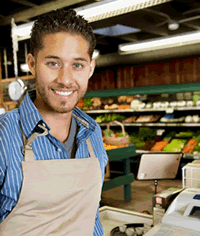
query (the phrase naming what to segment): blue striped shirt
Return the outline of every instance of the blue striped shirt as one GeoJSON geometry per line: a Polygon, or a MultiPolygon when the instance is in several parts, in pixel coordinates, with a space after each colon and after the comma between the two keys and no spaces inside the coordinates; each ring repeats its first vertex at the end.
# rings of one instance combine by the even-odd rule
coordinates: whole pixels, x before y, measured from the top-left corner
{"type": "MultiPolygon", "coordinates": [[[[35,91],[29,91],[20,105],[19,109],[15,109],[0,116],[0,221],[1,223],[17,203],[19,197],[23,179],[22,173],[21,162],[23,159],[23,146],[22,135],[18,125],[21,120],[22,129],[24,134],[27,139],[38,129],[40,129],[37,124],[42,123],[50,130],[49,126],[44,121],[40,113],[33,103],[36,95],[35,91]]],[[[102,140],[101,130],[98,124],[89,116],[76,107],[73,111],[73,115],[76,119],[76,122],[79,128],[76,138],[77,151],[76,152],[75,158],[86,158],[89,154],[85,140],[90,137],[94,152],[99,161],[102,175],[102,185],[103,183],[105,167],[108,159],[102,140]]],[[[36,160],[61,159],[68,159],[69,157],[62,143],[49,133],[47,136],[38,137],[32,144],[34,155],[36,160]]],[[[97,211],[94,233],[95,236],[103,235],[103,229],[99,219],[99,211],[97,211]]]]}

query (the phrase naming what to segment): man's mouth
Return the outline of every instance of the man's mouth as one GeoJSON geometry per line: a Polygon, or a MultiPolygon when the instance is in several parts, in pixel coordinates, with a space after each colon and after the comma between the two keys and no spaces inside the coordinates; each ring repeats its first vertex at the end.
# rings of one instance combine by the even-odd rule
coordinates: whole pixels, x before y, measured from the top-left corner
{"type": "Polygon", "coordinates": [[[72,94],[74,92],[72,91],[61,91],[53,90],[56,94],[64,96],[68,96],[72,94]]]}

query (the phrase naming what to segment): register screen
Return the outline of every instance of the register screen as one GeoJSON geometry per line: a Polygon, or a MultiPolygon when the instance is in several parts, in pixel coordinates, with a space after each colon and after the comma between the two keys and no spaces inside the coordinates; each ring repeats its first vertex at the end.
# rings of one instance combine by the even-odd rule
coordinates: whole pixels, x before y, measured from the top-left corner
{"type": "Polygon", "coordinates": [[[196,218],[200,218],[200,207],[198,206],[194,206],[191,211],[189,216],[196,217],[196,218]]]}

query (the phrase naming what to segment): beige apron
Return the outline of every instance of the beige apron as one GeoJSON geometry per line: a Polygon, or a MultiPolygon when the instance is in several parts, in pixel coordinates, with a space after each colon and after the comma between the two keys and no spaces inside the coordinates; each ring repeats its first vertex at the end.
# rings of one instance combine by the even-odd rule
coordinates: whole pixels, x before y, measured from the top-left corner
{"type": "Polygon", "coordinates": [[[36,137],[45,135],[49,132],[43,127],[45,132],[41,134],[35,133],[31,136],[25,147],[24,161],[22,162],[23,176],[23,182],[20,196],[17,204],[10,213],[0,225],[0,236],[19,236],[23,235],[32,236],[37,236],[54,235],[61,236],[65,235],[74,236],[93,236],[96,214],[100,199],[102,180],[99,162],[95,155],[91,144],[90,139],[86,140],[87,146],[90,154],[90,158],[77,159],[35,160],[32,149],[31,144],[36,137]]]}

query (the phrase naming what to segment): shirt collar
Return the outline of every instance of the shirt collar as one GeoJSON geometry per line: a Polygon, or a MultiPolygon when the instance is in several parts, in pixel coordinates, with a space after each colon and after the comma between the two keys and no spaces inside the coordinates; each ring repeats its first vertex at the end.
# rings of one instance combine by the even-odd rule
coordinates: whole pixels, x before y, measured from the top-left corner
{"type": "MultiPolygon", "coordinates": [[[[34,90],[27,92],[23,100],[20,105],[19,110],[21,123],[23,132],[25,136],[25,137],[29,138],[32,133],[39,123],[45,125],[50,131],[50,127],[46,124],[37,108],[35,107],[34,102],[34,101],[36,97],[36,92],[37,91],[34,90]]],[[[80,108],[75,107],[73,111],[73,115],[76,119],[79,126],[83,125],[86,128],[92,131],[94,130],[96,126],[96,122],[89,116],[79,109],[80,108]]]]}

